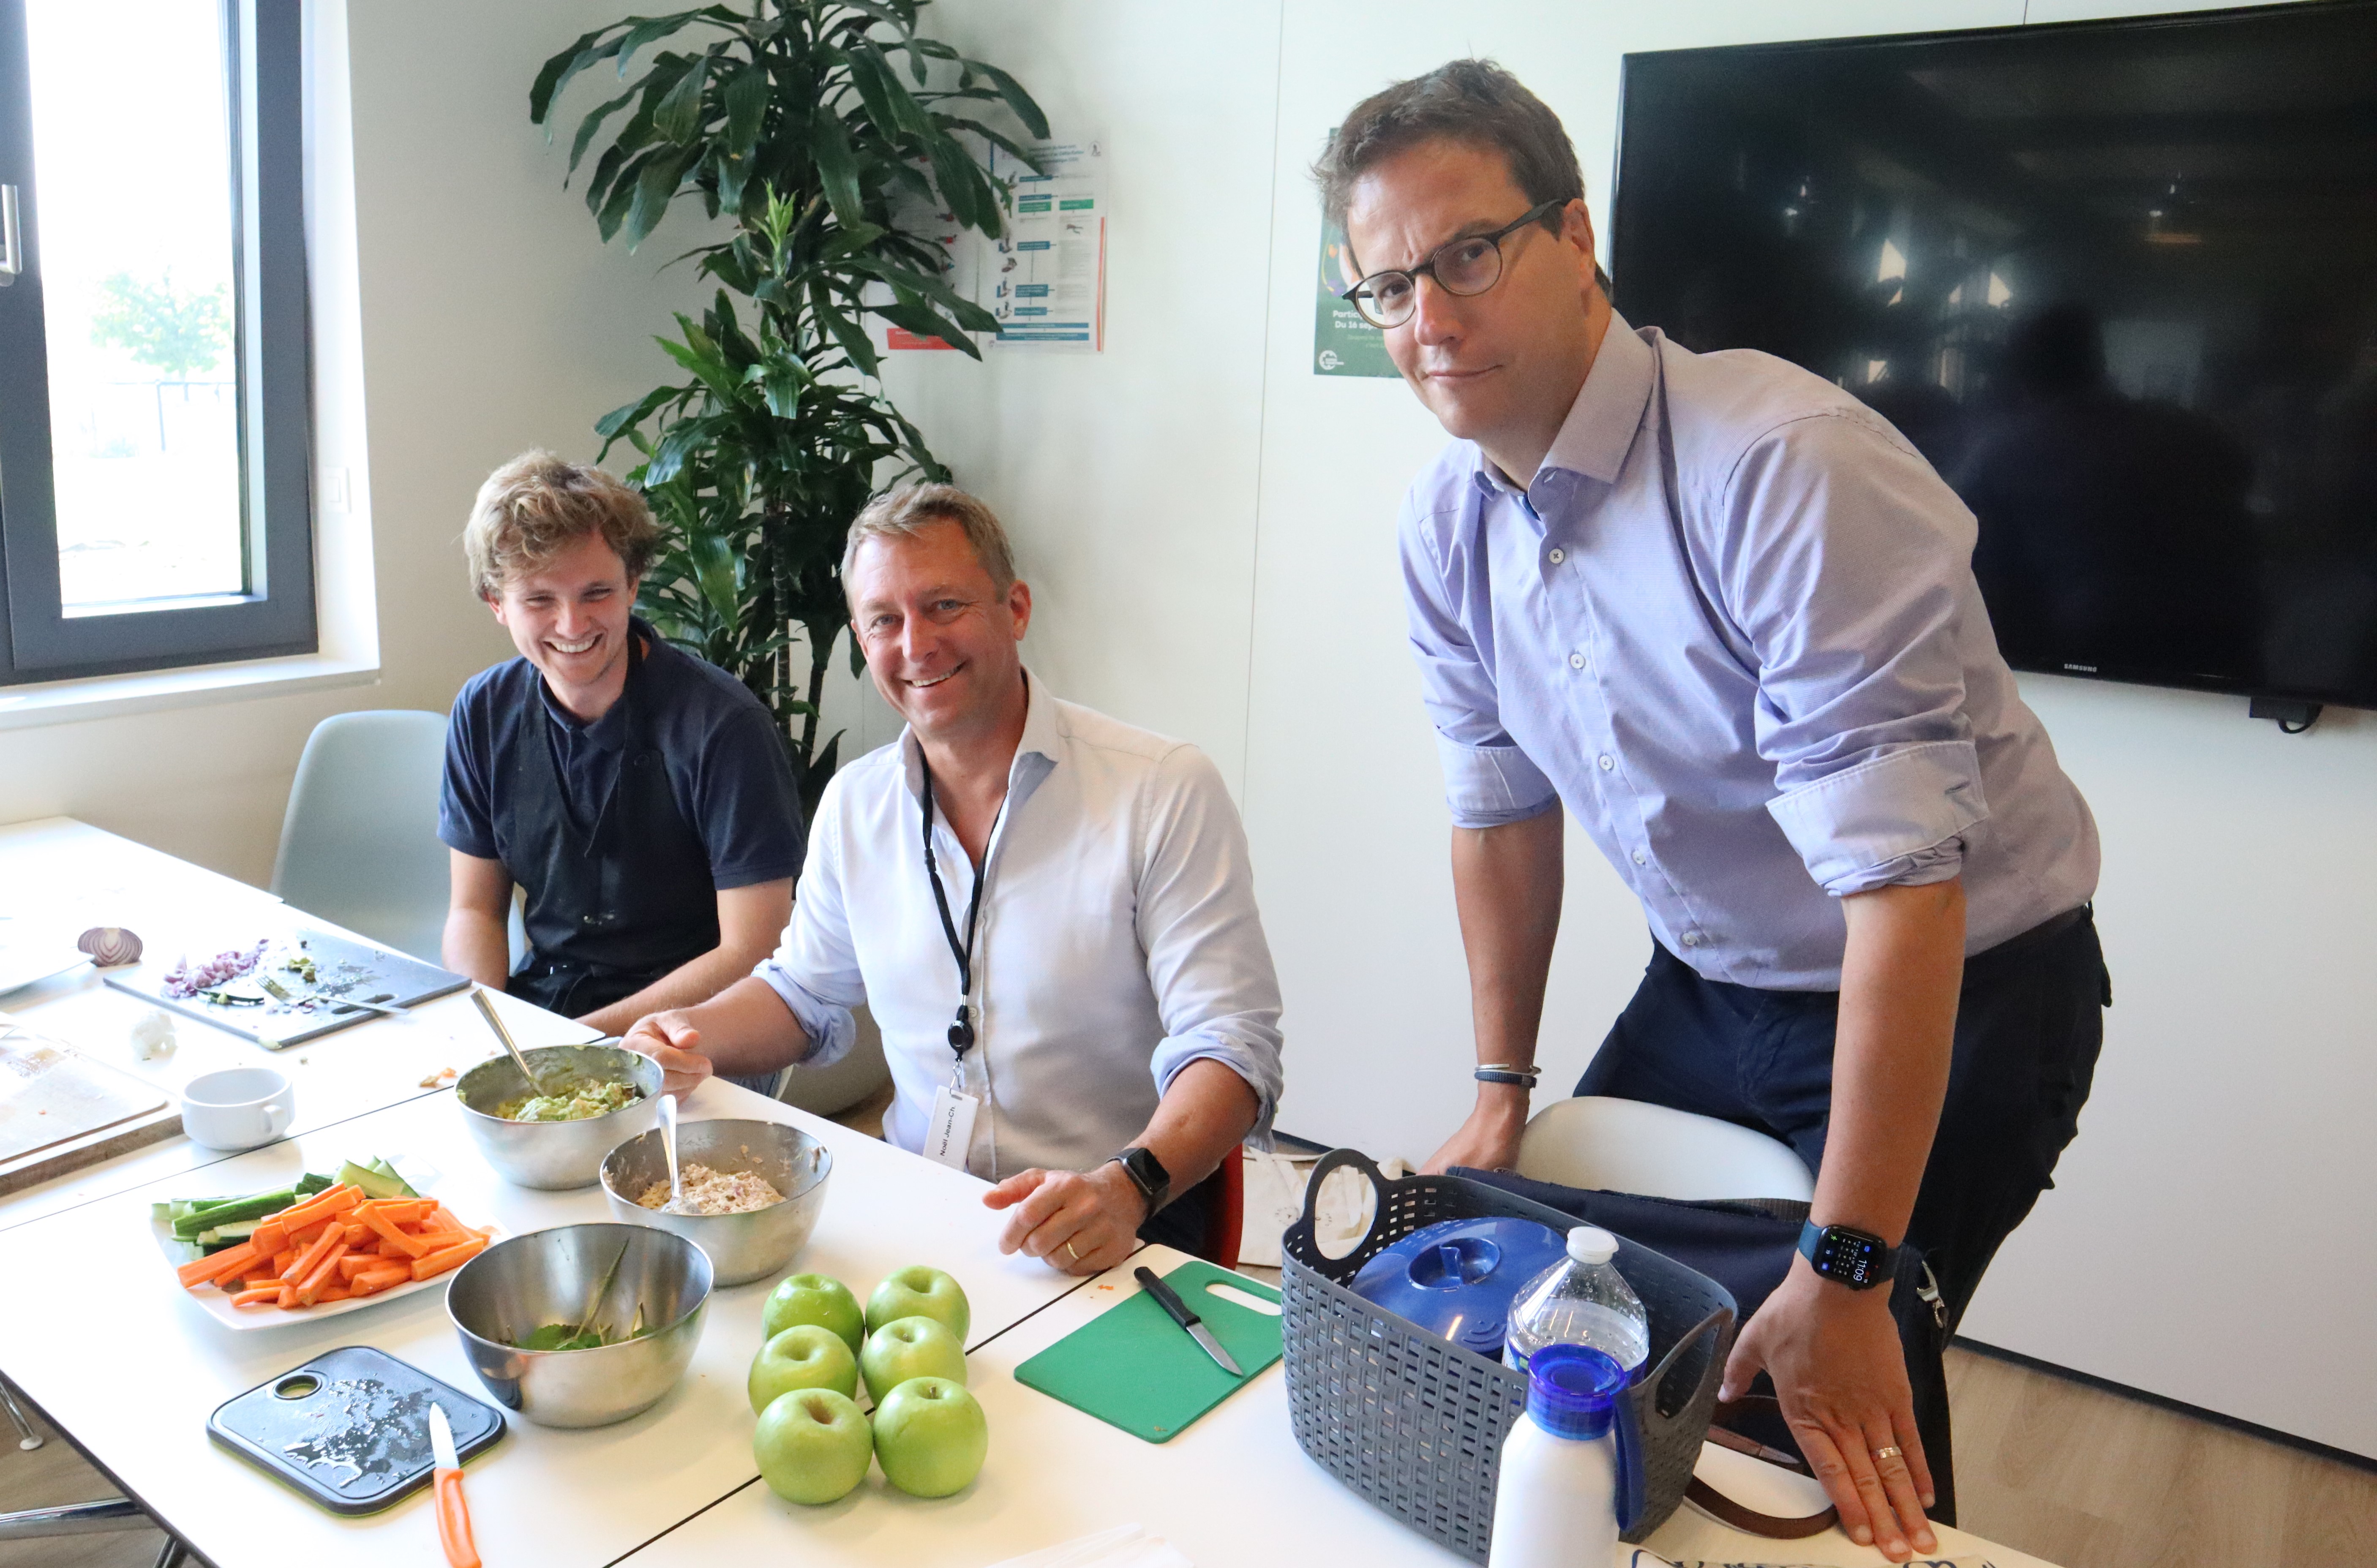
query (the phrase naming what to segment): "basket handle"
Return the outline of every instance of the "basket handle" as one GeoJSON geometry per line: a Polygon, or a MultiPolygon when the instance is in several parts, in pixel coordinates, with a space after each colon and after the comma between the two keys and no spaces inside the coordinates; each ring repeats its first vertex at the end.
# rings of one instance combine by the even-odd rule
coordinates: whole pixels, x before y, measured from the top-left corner
{"type": "Polygon", "coordinates": [[[1350,1168],[1358,1170],[1370,1184],[1373,1199],[1370,1224],[1347,1257],[1357,1256],[1375,1231],[1386,1206],[1386,1179],[1369,1158],[1357,1149],[1340,1147],[1330,1151],[1318,1161],[1305,1188],[1303,1213],[1289,1231],[1327,1265],[1340,1264],[1344,1260],[1325,1258],[1320,1254],[1315,1238],[1318,1200],[1327,1178],[1339,1170],[1350,1168]]]}
{"type": "Polygon", "coordinates": [[[1690,1394],[1678,1403],[1675,1416],[1658,1415],[1668,1377],[1678,1374],[1688,1354],[1704,1336],[1716,1336],[1710,1370],[1721,1372],[1729,1348],[1735,1314],[1730,1307],[1717,1306],[1673,1346],[1646,1381],[1653,1386],[1652,1411],[1664,1425],[1686,1418],[1692,1401],[1690,1394]]]}

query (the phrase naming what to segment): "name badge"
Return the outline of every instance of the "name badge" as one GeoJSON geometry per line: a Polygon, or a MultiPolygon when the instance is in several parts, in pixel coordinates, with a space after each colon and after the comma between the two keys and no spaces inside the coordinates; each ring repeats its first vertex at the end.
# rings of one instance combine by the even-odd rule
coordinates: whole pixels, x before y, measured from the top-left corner
{"type": "Polygon", "coordinates": [[[938,1088],[929,1117],[922,1151],[926,1158],[945,1166],[961,1170],[967,1169],[973,1124],[981,1102],[978,1098],[944,1084],[938,1088]]]}

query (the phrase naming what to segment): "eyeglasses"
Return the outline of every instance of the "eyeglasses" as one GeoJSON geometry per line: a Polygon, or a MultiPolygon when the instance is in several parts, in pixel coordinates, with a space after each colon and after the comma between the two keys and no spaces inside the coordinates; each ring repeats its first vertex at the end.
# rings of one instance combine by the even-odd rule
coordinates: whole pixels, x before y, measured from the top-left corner
{"type": "Polygon", "coordinates": [[[1504,262],[1500,247],[1502,240],[1565,208],[1569,198],[1556,198],[1535,206],[1514,221],[1492,232],[1456,239],[1435,250],[1423,264],[1414,268],[1383,270],[1366,276],[1338,296],[1351,303],[1368,323],[1384,330],[1398,327],[1411,318],[1416,308],[1420,277],[1432,277],[1448,293],[1463,297],[1479,295],[1492,289],[1500,278],[1504,262]]]}

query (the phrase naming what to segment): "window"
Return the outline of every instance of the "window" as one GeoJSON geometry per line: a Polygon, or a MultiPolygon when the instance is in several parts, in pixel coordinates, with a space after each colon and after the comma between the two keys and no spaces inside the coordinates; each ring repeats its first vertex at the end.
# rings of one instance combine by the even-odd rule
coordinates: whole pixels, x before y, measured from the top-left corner
{"type": "Polygon", "coordinates": [[[312,651],[316,649],[302,191],[300,0],[0,0],[0,684],[312,651]]]}

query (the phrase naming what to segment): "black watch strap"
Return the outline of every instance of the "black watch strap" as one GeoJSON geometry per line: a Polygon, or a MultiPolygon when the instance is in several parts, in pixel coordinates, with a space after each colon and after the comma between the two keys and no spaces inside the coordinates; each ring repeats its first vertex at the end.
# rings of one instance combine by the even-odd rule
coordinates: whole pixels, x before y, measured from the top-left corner
{"type": "Polygon", "coordinates": [[[1153,1154],[1144,1147],[1134,1146],[1124,1149],[1112,1158],[1112,1162],[1120,1164],[1146,1202],[1147,1215],[1151,1218],[1169,1201],[1170,1174],[1153,1154]]]}
{"type": "Polygon", "coordinates": [[[1892,1247],[1877,1236],[1848,1227],[1837,1225],[1820,1227],[1810,1220],[1803,1224],[1798,1249],[1817,1274],[1854,1290],[1866,1290],[1892,1280],[1905,1247],[1892,1247]]]}

